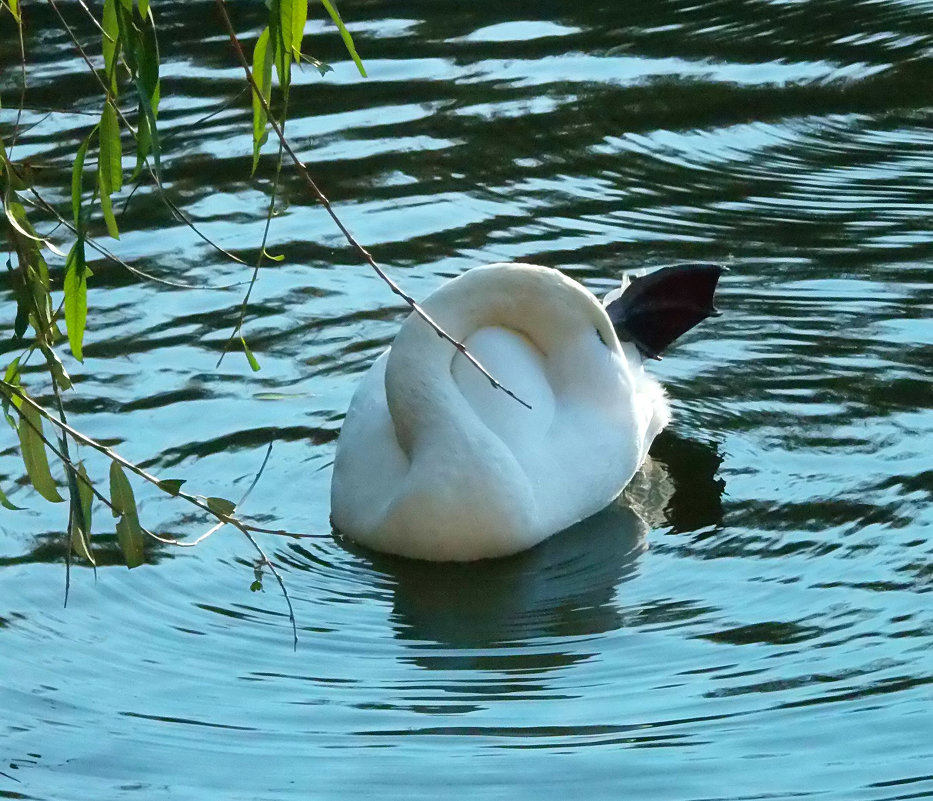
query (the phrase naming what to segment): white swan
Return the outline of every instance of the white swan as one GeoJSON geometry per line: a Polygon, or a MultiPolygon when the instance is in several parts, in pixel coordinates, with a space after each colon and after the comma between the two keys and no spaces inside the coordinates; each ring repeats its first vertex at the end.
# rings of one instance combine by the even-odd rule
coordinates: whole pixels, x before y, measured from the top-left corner
{"type": "Polygon", "coordinates": [[[331,490],[333,526],[344,535],[376,550],[427,560],[474,560],[522,551],[608,505],[632,478],[656,434],[668,423],[670,413],[661,385],[642,370],[642,353],[653,350],[652,337],[665,344],[712,311],[711,298],[719,268],[707,289],[688,293],[696,307],[692,323],[682,324],[683,313],[662,309],[655,316],[678,317],[673,337],[664,325],[660,339],[650,314],[664,288],[639,293],[626,290],[609,311],[583,286],[553,269],[523,264],[495,264],[472,269],[438,288],[422,306],[452,336],[462,342],[493,375],[533,407],[529,410],[496,388],[414,313],[403,324],[392,346],[376,360],[355,392],[338,440],[331,490]],[[632,341],[619,341],[613,322],[632,341]]]}

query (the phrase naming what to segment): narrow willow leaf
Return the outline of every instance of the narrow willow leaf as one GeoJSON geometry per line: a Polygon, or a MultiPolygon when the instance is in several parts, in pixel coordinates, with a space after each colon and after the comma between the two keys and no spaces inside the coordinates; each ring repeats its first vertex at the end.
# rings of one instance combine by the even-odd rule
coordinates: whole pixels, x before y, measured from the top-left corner
{"type": "Polygon", "coordinates": [[[77,480],[78,492],[83,518],[84,531],[89,535],[91,531],[92,517],[92,507],[94,495],[86,469],[82,461],[77,464],[78,470],[78,474],[83,480],[77,480]]]}
{"type": "Polygon", "coordinates": [[[27,473],[34,488],[46,499],[54,503],[63,502],[50,471],[45,445],[42,438],[43,427],[41,414],[29,403],[15,397],[13,401],[18,408],[21,418],[19,426],[19,436],[22,456],[27,473]]]}
{"type": "Polygon", "coordinates": [[[164,491],[172,495],[177,495],[181,487],[185,482],[185,480],[173,479],[163,479],[158,482],[158,487],[164,491]]]}
{"type": "Polygon", "coordinates": [[[130,484],[121,465],[113,460],[110,467],[110,491],[113,517],[121,516],[131,513],[136,513],[135,498],[130,484]]]}
{"type": "Polygon", "coordinates": [[[144,563],[144,544],[145,538],[137,517],[135,515],[122,517],[117,521],[116,526],[117,539],[129,569],[137,567],[144,563]]]}
{"type": "Polygon", "coordinates": [[[110,191],[119,191],[122,186],[122,153],[119,122],[114,105],[108,101],[105,105],[102,113],[99,132],[101,171],[102,176],[106,176],[107,184],[110,191]]]}
{"type": "Polygon", "coordinates": [[[71,517],[70,523],[71,529],[71,542],[74,550],[79,556],[97,566],[90,549],[90,540],[93,494],[84,465],[79,463],[77,472],[84,480],[76,479],[77,489],[77,507],[71,517]]]}
{"type": "Polygon", "coordinates": [[[15,19],[18,24],[22,22],[19,10],[19,0],[9,0],[9,6],[12,13],[15,19]]]}
{"type": "Polygon", "coordinates": [[[271,0],[269,20],[270,38],[269,46],[273,54],[273,61],[278,79],[279,85],[283,92],[287,92],[290,85],[292,54],[290,43],[291,35],[290,28],[283,27],[282,10],[283,0],[271,0]]]}
{"type": "Polygon", "coordinates": [[[105,0],[102,17],[102,48],[105,72],[110,85],[110,91],[115,97],[117,93],[116,66],[115,62],[118,55],[119,37],[119,24],[115,0],[105,0]]]}
{"type": "Polygon", "coordinates": [[[138,108],[137,143],[136,155],[137,157],[136,164],[130,180],[134,182],[142,170],[149,155],[152,151],[152,129],[144,103],[141,99],[138,108]]]}
{"type": "Polygon", "coordinates": [[[322,77],[328,73],[334,71],[332,66],[317,59],[306,55],[302,55],[302,59],[305,63],[309,63],[317,69],[322,77]]]}
{"type": "Polygon", "coordinates": [[[282,254],[274,255],[263,249],[263,253],[264,257],[276,262],[280,262],[284,260],[285,256],[282,254]]]}
{"type": "Polygon", "coordinates": [[[70,538],[73,551],[80,557],[86,560],[96,567],[96,563],[90,550],[88,537],[77,518],[73,516],[70,521],[70,538]]]}
{"type": "Polygon", "coordinates": [[[25,334],[28,327],[29,317],[29,304],[25,296],[17,295],[17,311],[14,323],[14,335],[17,339],[21,339],[25,334]]]}
{"type": "Polygon", "coordinates": [[[122,187],[122,154],[119,124],[114,106],[108,101],[104,106],[98,131],[99,145],[98,180],[100,200],[108,231],[113,238],[119,238],[119,232],[112,208],[111,194],[122,187]]]}
{"type": "Polygon", "coordinates": [[[297,64],[301,58],[301,48],[308,10],[308,0],[280,0],[279,8],[282,37],[286,48],[297,64]]]}
{"type": "Polygon", "coordinates": [[[0,505],[10,510],[17,511],[23,508],[15,505],[8,499],[6,495],[0,487],[0,505]]]}
{"type": "Polygon", "coordinates": [[[151,151],[155,164],[156,173],[160,173],[161,163],[160,147],[157,126],[158,107],[160,96],[159,61],[159,51],[154,19],[147,1],[145,10],[140,3],[140,13],[144,23],[138,32],[137,51],[138,69],[136,77],[136,83],[139,100],[139,110],[137,158],[136,174],[140,169],[151,151]]]}
{"type": "Polygon", "coordinates": [[[120,37],[121,53],[123,60],[131,75],[135,77],[138,73],[137,52],[139,48],[139,29],[134,25],[131,0],[128,8],[126,0],[121,0],[117,7],[117,14],[120,37]]]}
{"type": "Polygon", "coordinates": [[[84,240],[79,237],[75,242],[68,256],[66,263],[64,283],[64,295],[65,317],[69,342],[73,355],[79,362],[83,362],[82,347],[87,315],[87,268],[85,258],[84,240]]]}
{"type": "Polygon", "coordinates": [[[46,354],[49,360],[49,366],[54,380],[60,389],[65,390],[71,389],[73,385],[69,375],[54,349],[48,347],[46,354]]]}
{"type": "MultiPolygon", "coordinates": [[[[3,381],[18,388],[20,386],[19,373],[19,364],[21,357],[18,356],[10,363],[5,372],[3,381]]],[[[3,413],[9,425],[14,431],[18,431],[18,425],[16,420],[10,412],[10,408],[12,404],[13,395],[6,392],[1,392],[3,413]]]]}
{"type": "Polygon", "coordinates": [[[17,356],[7,367],[4,376],[4,382],[14,384],[18,386],[20,372],[19,367],[21,356],[17,356]]]}
{"type": "Polygon", "coordinates": [[[8,202],[4,204],[4,209],[7,219],[11,225],[18,233],[32,241],[42,244],[46,244],[46,240],[39,236],[32,227],[25,215],[25,210],[21,204],[14,202],[8,202]]]}
{"type": "Polygon", "coordinates": [[[116,526],[117,539],[129,569],[131,569],[142,564],[144,560],[144,534],[140,525],[133,491],[121,465],[112,461],[110,471],[110,490],[114,516],[119,516],[116,526]]]}
{"type": "Polygon", "coordinates": [[[260,94],[268,102],[271,96],[272,50],[269,46],[270,30],[267,26],[260,35],[254,49],[252,70],[255,83],[259,93],[254,88],[252,97],[253,109],[253,173],[257,167],[261,147],[266,141],[268,116],[264,106],[260,99],[260,94]]]}
{"type": "Polygon", "coordinates": [[[338,28],[346,48],[362,76],[367,78],[367,74],[354,45],[352,37],[341,18],[337,9],[332,0],[321,0],[322,4],[338,28]]]}
{"type": "Polygon", "coordinates": [[[120,0],[121,6],[128,12],[132,12],[133,6],[133,0],[120,0]]]}
{"type": "Polygon", "coordinates": [[[112,205],[111,195],[101,192],[100,197],[101,208],[110,236],[119,240],[119,232],[113,210],[112,205]]]}
{"type": "Polygon", "coordinates": [[[205,500],[210,510],[216,514],[225,516],[229,516],[233,514],[236,508],[236,504],[226,499],[218,497],[207,497],[205,500]]]}
{"type": "Polygon", "coordinates": [[[141,17],[144,19],[146,18],[149,12],[150,0],[138,0],[138,9],[141,17]]]}
{"type": "Polygon", "coordinates": [[[241,335],[240,339],[243,349],[251,369],[255,372],[260,372],[261,367],[258,361],[247,344],[244,338],[241,335]]]}
{"type": "Polygon", "coordinates": [[[91,138],[97,130],[96,127],[83,142],[79,147],[76,155],[76,159],[72,169],[72,208],[75,227],[80,231],[82,227],[81,212],[81,203],[83,192],[83,172],[85,159],[91,138]]]}

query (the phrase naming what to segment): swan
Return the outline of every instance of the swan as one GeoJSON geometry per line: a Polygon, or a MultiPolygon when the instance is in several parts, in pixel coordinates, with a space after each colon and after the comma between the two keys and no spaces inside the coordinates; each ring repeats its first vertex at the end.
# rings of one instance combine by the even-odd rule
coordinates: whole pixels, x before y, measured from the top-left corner
{"type": "Polygon", "coordinates": [[[331,522],[338,533],[374,550],[422,560],[465,561],[504,556],[525,550],[607,506],[627,485],[646,456],[652,440],[670,421],[670,410],[662,386],[643,369],[643,359],[658,356],[665,346],[701,319],[717,313],[711,301],[721,268],[716,265],[679,265],[626,281],[601,303],[588,289],[555,269],[520,263],[499,263],[473,268],[443,284],[422,303],[423,309],[531,409],[496,388],[416,313],[402,323],[393,343],[371,366],[354,394],[337,441],[331,488],[331,522]]]}

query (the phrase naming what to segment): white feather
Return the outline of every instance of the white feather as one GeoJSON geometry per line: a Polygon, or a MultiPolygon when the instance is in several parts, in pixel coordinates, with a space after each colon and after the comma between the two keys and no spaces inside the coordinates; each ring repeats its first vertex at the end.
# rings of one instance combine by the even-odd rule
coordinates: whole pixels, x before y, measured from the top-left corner
{"type": "Polygon", "coordinates": [[[527,548],[605,507],[621,492],[645,458],[651,441],[670,419],[662,387],[643,370],[640,356],[632,343],[620,343],[602,305],[587,289],[553,269],[521,264],[496,264],[474,269],[443,285],[423,303],[425,310],[453,336],[462,342],[499,380],[532,406],[530,411],[493,386],[420,318],[412,314],[403,324],[391,348],[377,359],[354,395],[337,444],[332,487],[332,520],[341,533],[374,549],[427,560],[468,560],[507,555],[527,548]]]}

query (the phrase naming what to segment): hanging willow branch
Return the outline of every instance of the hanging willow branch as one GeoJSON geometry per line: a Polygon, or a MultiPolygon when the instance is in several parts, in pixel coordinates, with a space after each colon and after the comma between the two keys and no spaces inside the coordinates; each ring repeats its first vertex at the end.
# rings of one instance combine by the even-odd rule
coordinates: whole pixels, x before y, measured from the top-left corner
{"type": "MultiPolygon", "coordinates": [[[[62,392],[72,388],[71,380],[54,348],[67,336],[73,356],[81,362],[90,271],[85,252],[88,247],[119,264],[138,278],[180,288],[210,288],[158,277],[125,262],[89,235],[89,221],[96,211],[112,238],[120,238],[112,200],[121,190],[124,178],[122,137],[129,135],[136,146],[136,167],[131,181],[147,175],[166,208],[204,241],[233,262],[246,263],[207,237],[169,196],[161,178],[161,143],[157,123],[159,98],[159,55],[154,12],[148,0],[104,0],[100,20],[82,0],[77,5],[100,33],[103,70],[97,68],[54,0],[45,0],[104,95],[100,115],[79,146],[71,172],[71,212],[64,215],[36,191],[29,171],[12,160],[13,147],[23,132],[18,115],[8,150],[0,137],[0,200],[9,241],[17,259],[10,277],[17,308],[13,338],[22,340],[30,327],[35,337],[8,367],[0,383],[0,396],[7,421],[15,429],[28,478],[37,492],[52,503],[64,502],[49,466],[49,453],[63,465],[69,497],[66,573],[66,600],[73,552],[94,566],[91,544],[91,505],[96,498],[114,513],[118,543],[130,568],[143,563],[145,537],[177,547],[194,547],[228,524],[241,532],[259,556],[254,589],[261,589],[261,569],[268,566],[285,598],[294,641],[297,646],[297,627],[293,607],[281,574],[257,541],[256,535],[310,536],[248,523],[236,513],[246,496],[237,504],[221,497],[205,497],[183,491],[181,479],[160,479],[68,423],[62,392]],[[206,532],[189,541],[154,533],[140,523],[131,479],[143,481],[205,513],[216,521],[206,532]],[[24,367],[36,350],[45,358],[56,414],[51,413],[29,395],[19,380],[24,367]],[[97,488],[80,461],[75,461],[70,443],[89,447],[109,460],[109,494],[97,488]],[[67,255],[30,223],[29,214],[36,212],[73,234],[74,240],[67,255]],[[65,260],[63,300],[53,304],[49,269],[42,251],[50,250],[65,260]],[[134,126],[121,107],[121,83],[130,77],[138,110],[134,126]],[[98,155],[91,192],[85,191],[85,159],[89,151],[98,155]],[[42,424],[51,425],[56,433],[47,437],[42,424]]],[[[323,74],[329,67],[301,53],[308,8],[307,0],[269,0],[268,24],[257,41],[251,68],[228,15],[225,0],[215,2],[253,97],[253,171],[270,128],[278,139],[278,156],[261,245],[234,330],[223,351],[238,337],[252,369],[260,368],[241,333],[251,294],[264,260],[271,257],[266,250],[283,158],[286,153],[313,194],[355,252],[401,300],[488,379],[493,386],[527,407],[523,400],[492,376],[461,342],[457,341],[394,281],[347,229],[284,135],[292,63],[312,62],[323,74]],[[276,117],[271,108],[273,67],[283,99],[281,113],[276,117]]],[[[18,26],[22,69],[21,115],[26,97],[26,55],[20,4],[15,0],[0,0],[0,13],[10,12],[18,26]]],[[[338,30],[350,55],[363,77],[366,73],[350,35],[332,0],[319,0],[338,30]]],[[[0,506],[17,509],[0,490],[0,506]]],[[[247,495],[268,462],[269,452],[247,495]]]]}

